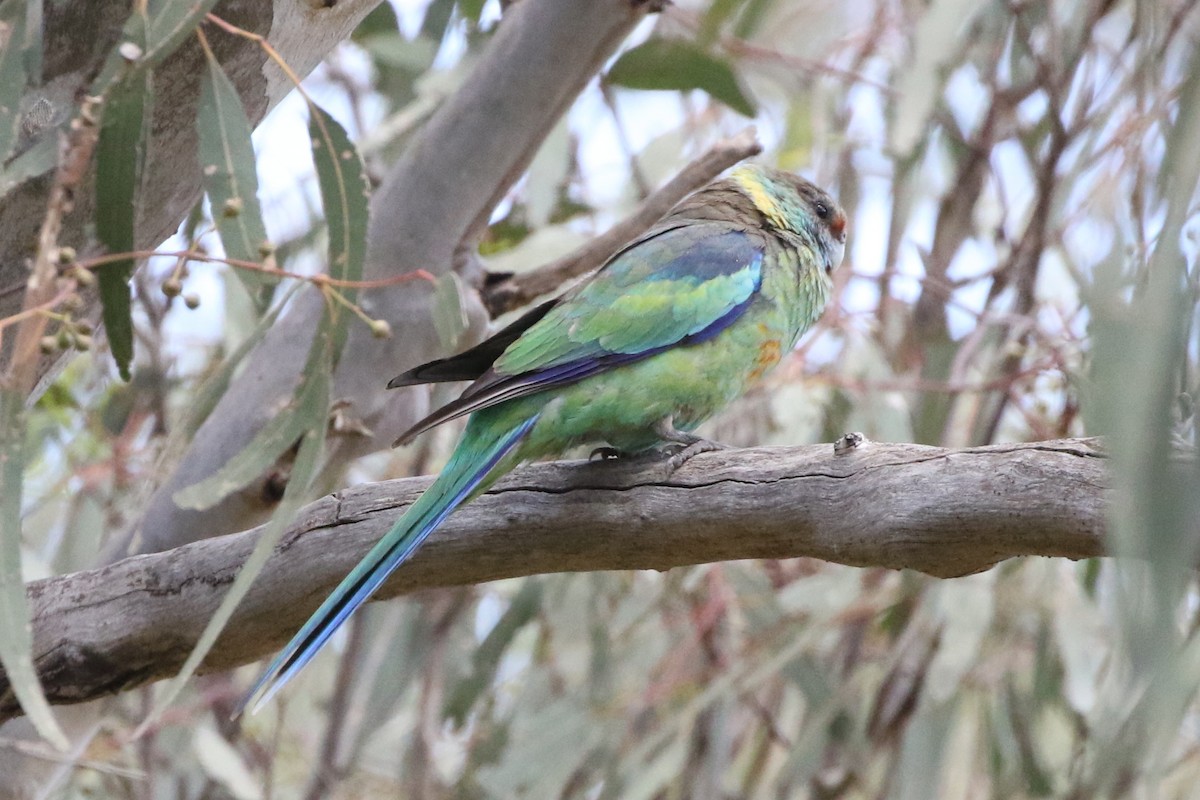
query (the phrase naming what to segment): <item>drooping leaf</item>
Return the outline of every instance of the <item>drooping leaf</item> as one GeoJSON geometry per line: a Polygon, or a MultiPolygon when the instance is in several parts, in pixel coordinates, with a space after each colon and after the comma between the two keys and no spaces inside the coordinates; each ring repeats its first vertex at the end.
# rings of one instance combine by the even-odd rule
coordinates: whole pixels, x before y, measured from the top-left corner
{"type": "Polygon", "coordinates": [[[619,57],[607,74],[606,79],[609,83],[635,89],[658,90],[702,90],[741,114],[752,117],[757,113],[754,102],[741,86],[735,73],[728,63],[705,52],[690,42],[668,39],[652,39],[627,51],[619,57]]]}
{"type": "Polygon", "coordinates": [[[734,36],[741,39],[752,39],[760,28],[775,0],[749,0],[745,5],[738,18],[733,31],[734,36]]]}
{"type": "MultiPolygon", "coordinates": [[[[198,150],[205,191],[209,194],[213,217],[228,257],[233,259],[256,262],[262,259],[267,237],[257,196],[258,188],[254,154],[250,138],[252,129],[236,89],[211,51],[207,51],[207,70],[202,80],[197,119],[199,139],[198,150]]],[[[236,273],[252,294],[272,280],[265,274],[237,268],[236,273]]]]}
{"type": "Polygon", "coordinates": [[[0,7],[0,26],[6,28],[7,41],[0,51],[0,165],[4,164],[16,143],[20,99],[26,84],[26,75],[22,44],[26,26],[25,3],[15,2],[0,7]]]}
{"type": "Polygon", "coordinates": [[[479,22],[482,11],[485,4],[485,0],[458,0],[458,9],[463,18],[475,23],[479,22]]]}
{"type": "Polygon", "coordinates": [[[709,44],[717,38],[721,27],[726,21],[740,11],[741,7],[745,5],[746,0],[713,0],[707,11],[703,15],[701,22],[701,28],[696,38],[701,45],[709,44]]]}
{"type": "Polygon", "coordinates": [[[193,33],[218,0],[160,0],[144,17],[135,7],[117,45],[113,49],[92,86],[92,95],[104,95],[119,80],[130,73],[145,73],[176,50],[186,37],[193,33]]]}
{"type": "Polygon", "coordinates": [[[172,432],[173,436],[177,434],[187,440],[191,439],[224,394],[238,366],[262,340],[300,284],[295,284],[275,305],[270,311],[262,315],[251,332],[227,355],[219,366],[209,374],[191,394],[186,412],[172,432]]]}
{"type": "MultiPolygon", "coordinates": [[[[211,476],[177,492],[173,498],[181,507],[199,509],[210,507],[232,492],[255,480],[308,431],[317,430],[323,435],[328,405],[328,377],[339,356],[352,314],[338,303],[330,302],[326,306],[293,400],[262,427],[246,446],[211,476]]],[[[315,106],[310,127],[320,190],[325,208],[329,235],[329,276],[338,280],[361,280],[365,249],[368,186],[362,162],[340,125],[315,106]]],[[[356,292],[352,289],[339,289],[345,298],[353,303],[356,292]]]]}
{"type": "Polygon", "coordinates": [[[436,284],[432,312],[432,319],[441,345],[446,352],[455,352],[462,337],[468,326],[468,320],[463,300],[461,281],[456,273],[448,272],[439,278],[436,284]]]}
{"type": "Polygon", "coordinates": [[[0,173],[0,200],[27,181],[46,174],[54,169],[58,153],[58,138],[53,136],[41,136],[26,150],[13,158],[0,173]]]}
{"type": "Polygon", "coordinates": [[[232,457],[214,474],[175,493],[173,500],[182,508],[201,510],[211,507],[229,494],[249,484],[274,465],[278,459],[304,435],[305,431],[315,427],[323,428],[328,391],[323,392],[319,372],[324,366],[312,367],[314,360],[310,358],[304,377],[292,402],[268,421],[242,450],[232,457]]]}
{"type": "Polygon", "coordinates": [[[313,378],[309,412],[320,408],[322,423],[305,433],[300,443],[282,499],[218,608],[214,613],[179,672],[156,698],[151,712],[140,724],[135,736],[140,736],[175,699],[203,661],[270,556],[286,529],[307,498],[311,484],[318,471],[324,450],[324,418],[328,407],[329,385],[329,366],[325,364],[322,371],[313,378]]]}
{"type": "Polygon", "coordinates": [[[453,15],[455,0],[433,0],[426,9],[421,28],[421,35],[429,38],[437,42],[441,41],[453,15]]]}
{"type": "Polygon", "coordinates": [[[60,750],[68,750],[68,742],[58,725],[47,702],[33,664],[30,616],[21,566],[21,504],[25,455],[25,396],[19,391],[4,388],[0,393],[0,661],[9,687],[41,736],[60,750]]]}
{"type": "Polygon", "coordinates": [[[410,76],[410,81],[421,74],[433,60],[437,52],[437,43],[423,37],[409,39],[397,32],[375,34],[363,40],[362,45],[374,58],[377,67],[400,69],[410,76]]]}
{"type": "MultiPolygon", "coordinates": [[[[328,275],[338,281],[361,281],[365,259],[370,188],[362,160],[342,126],[322,109],[312,105],[309,129],[318,181],[328,228],[328,275]]],[[[332,362],[335,367],[347,334],[350,315],[347,309],[331,305],[333,327],[331,332],[332,362]]],[[[348,301],[355,302],[358,290],[348,288],[339,290],[348,301]]]]}
{"type": "Polygon", "coordinates": [[[458,682],[448,695],[443,713],[458,726],[463,725],[474,704],[492,683],[500,660],[518,632],[527,624],[535,618],[541,606],[542,596],[542,582],[534,577],[522,582],[520,589],[512,599],[508,608],[473,654],[471,671],[466,678],[458,682]]]}
{"type": "MultiPolygon", "coordinates": [[[[338,303],[329,302],[318,325],[295,398],[288,411],[273,418],[246,447],[209,478],[175,494],[178,504],[207,506],[258,477],[288,448],[299,443],[282,499],[247,560],[177,676],[159,696],[150,715],[138,727],[142,732],[171,704],[203,660],[261,570],[291,520],[307,498],[323,455],[333,370],[346,336],[350,313],[338,303]]],[[[368,186],[362,162],[341,126],[315,105],[310,123],[316,169],[329,231],[329,276],[337,280],[360,281],[364,261],[368,200],[368,186]]],[[[353,303],[356,290],[342,287],[342,294],[353,303]]]]}
{"type": "Polygon", "coordinates": [[[392,3],[384,2],[378,5],[362,19],[351,35],[351,40],[360,44],[366,39],[378,34],[393,33],[399,32],[399,21],[392,3]]]}
{"type": "MultiPolygon", "coordinates": [[[[136,201],[142,173],[147,123],[151,115],[152,90],[148,71],[131,75],[115,87],[105,104],[96,154],[96,206],[95,219],[97,236],[110,253],[130,253],[135,247],[136,201]]],[[[98,272],[102,316],[113,356],[122,379],[129,380],[133,349],[133,339],[129,279],[134,267],[134,258],[125,258],[107,265],[98,272]]]]}

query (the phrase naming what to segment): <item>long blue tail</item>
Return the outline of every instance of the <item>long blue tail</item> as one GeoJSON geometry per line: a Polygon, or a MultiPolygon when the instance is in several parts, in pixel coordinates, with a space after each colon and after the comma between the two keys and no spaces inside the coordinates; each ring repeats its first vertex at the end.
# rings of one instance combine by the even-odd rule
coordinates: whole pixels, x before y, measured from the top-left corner
{"type": "Polygon", "coordinates": [[[390,530],[336,588],[281,652],[274,659],[239,705],[238,714],[257,695],[262,694],[252,707],[255,712],[305,666],[352,613],[403,563],[412,555],[428,536],[457,506],[469,499],[501,461],[521,440],[540,416],[535,414],[497,436],[484,425],[487,441],[469,425],[449,461],[436,480],[397,521],[390,530]]]}

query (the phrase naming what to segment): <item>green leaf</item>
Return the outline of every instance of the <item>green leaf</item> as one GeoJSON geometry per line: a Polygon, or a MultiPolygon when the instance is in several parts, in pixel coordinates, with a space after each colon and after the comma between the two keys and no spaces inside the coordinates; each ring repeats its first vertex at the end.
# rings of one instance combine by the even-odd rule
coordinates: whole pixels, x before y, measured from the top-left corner
{"type": "Polygon", "coordinates": [[[734,27],[733,33],[736,38],[743,39],[750,39],[754,38],[775,0],[749,0],[742,11],[734,27]]]}
{"type": "Polygon", "coordinates": [[[484,0],[459,0],[458,5],[459,11],[463,18],[476,24],[479,22],[482,11],[485,4],[484,0]]]}
{"type": "Polygon", "coordinates": [[[505,652],[519,631],[537,616],[542,604],[542,582],[534,576],[522,582],[520,589],[496,624],[473,653],[471,673],[452,689],[445,702],[444,715],[453,721],[456,726],[462,726],[480,695],[492,685],[495,673],[505,652]]]}
{"type": "Polygon", "coordinates": [[[454,352],[469,324],[465,306],[462,300],[461,280],[456,273],[448,272],[439,278],[436,283],[432,311],[432,320],[440,343],[447,352],[454,352]]]}
{"type": "Polygon", "coordinates": [[[454,0],[434,0],[427,7],[420,32],[423,36],[439,42],[443,39],[452,17],[455,4],[454,0]]]}
{"type": "Polygon", "coordinates": [[[138,13],[136,7],[125,27],[117,44],[110,53],[99,75],[93,83],[91,95],[105,95],[123,76],[145,73],[176,50],[186,37],[195,31],[206,16],[216,4],[217,0],[160,0],[151,4],[153,8],[148,10],[148,17],[138,13]],[[136,53],[121,49],[128,44],[136,46],[136,53]]]}
{"type": "MultiPolygon", "coordinates": [[[[150,714],[139,726],[138,736],[169,706],[206,656],[305,499],[317,473],[323,451],[333,369],[345,340],[349,311],[336,302],[329,302],[317,328],[293,403],[264,426],[249,444],[212,476],[177,493],[174,498],[181,507],[204,508],[258,477],[287,449],[300,442],[282,500],[217,611],[213,615],[183,667],[158,698],[150,714]]],[[[329,275],[336,280],[361,280],[365,251],[368,199],[368,185],[362,162],[344,130],[320,108],[311,106],[310,129],[319,184],[329,231],[329,275]]],[[[336,289],[352,302],[357,292],[351,289],[336,289]]]]}
{"type": "MultiPolygon", "coordinates": [[[[205,189],[209,196],[213,217],[228,257],[257,263],[263,259],[261,247],[268,241],[257,196],[258,187],[254,154],[250,138],[252,129],[236,89],[210,50],[207,54],[207,70],[202,80],[197,119],[199,142],[198,150],[205,189]]],[[[274,281],[264,274],[236,268],[235,273],[253,295],[265,284],[274,281]]]]}
{"type": "Polygon", "coordinates": [[[623,53],[608,72],[606,79],[609,83],[635,89],[656,90],[702,90],[741,114],[751,117],[757,114],[755,104],[742,88],[734,72],[727,62],[708,54],[689,42],[669,39],[652,39],[623,53]]]}
{"type": "Polygon", "coordinates": [[[434,59],[438,48],[436,42],[423,37],[408,39],[398,32],[376,34],[365,38],[361,44],[375,59],[377,66],[399,68],[415,75],[422,73],[434,59]]]}
{"type": "Polygon", "coordinates": [[[22,48],[26,74],[40,79],[43,73],[43,54],[44,44],[42,34],[44,26],[44,7],[43,0],[15,0],[19,3],[23,2],[25,6],[25,33],[22,48]]]}
{"type": "Polygon", "coordinates": [[[0,393],[0,659],[9,687],[41,736],[61,751],[66,751],[69,746],[48,705],[33,664],[30,617],[21,567],[21,505],[25,451],[25,398],[21,392],[3,389],[0,393]]]}
{"type": "Polygon", "coordinates": [[[192,743],[192,747],[201,768],[210,778],[221,786],[236,800],[259,800],[264,796],[262,788],[240,752],[218,732],[211,721],[205,721],[196,728],[192,743]]]}
{"type": "Polygon", "coordinates": [[[16,143],[19,106],[22,93],[26,85],[26,73],[21,43],[24,37],[26,26],[25,3],[16,2],[0,7],[0,23],[8,28],[8,43],[0,53],[0,164],[4,164],[16,143]]]}
{"type": "Polygon", "coordinates": [[[701,22],[701,27],[697,37],[698,42],[703,45],[709,44],[716,40],[724,23],[744,6],[747,0],[714,0],[703,15],[701,22]]]}
{"type": "MultiPolygon", "coordinates": [[[[313,146],[314,161],[329,234],[328,273],[331,278],[343,281],[361,281],[365,259],[370,189],[362,159],[343,128],[320,107],[313,105],[310,110],[309,131],[313,146]]],[[[350,313],[348,309],[333,304],[329,312],[332,316],[331,347],[335,367],[345,340],[350,313]]],[[[357,289],[337,289],[350,303],[356,302],[357,289]]]]}
{"type": "Polygon", "coordinates": [[[896,114],[891,130],[892,145],[898,153],[907,154],[919,146],[929,127],[928,120],[944,88],[946,65],[956,50],[961,47],[961,34],[978,14],[988,6],[969,0],[933,0],[917,24],[911,62],[900,75],[896,85],[902,102],[895,104],[896,114]]]}
{"type": "Polygon", "coordinates": [[[328,393],[327,388],[322,394],[322,387],[329,377],[320,373],[329,371],[327,366],[314,366],[311,354],[301,383],[293,402],[269,420],[242,450],[232,457],[214,474],[175,493],[173,499],[180,508],[201,510],[211,507],[232,492],[244,487],[260,476],[268,469],[310,429],[324,430],[328,393]]]}
{"type": "MultiPolygon", "coordinates": [[[[110,253],[128,253],[135,249],[136,200],[142,172],[146,124],[151,116],[151,85],[148,72],[142,72],[119,84],[113,91],[104,107],[103,117],[96,153],[96,203],[95,220],[97,236],[110,253]]],[[[129,282],[134,266],[134,258],[125,258],[107,265],[97,272],[103,319],[112,354],[122,378],[128,382],[133,354],[133,333],[129,282]]]]}
{"type": "Polygon", "coordinates": [[[180,671],[157,697],[151,711],[139,726],[133,737],[138,738],[172,703],[207,655],[270,556],[290,521],[296,516],[307,496],[322,459],[325,438],[324,411],[328,406],[330,382],[330,367],[327,363],[320,365],[311,382],[311,408],[322,408],[322,422],[303,435],[282,499],[218,608],[209,621],[180,671]]]}
{"type": "Polygon", "coordinates": [[[366,15],[351,34],[351,40],[360,44],[366,39],[378,34],[393,33],[399,32],[399,21],[392,4],[388,2],[382,2],[366,15]]]}
{"type": "MultiPolygon", "coordinates": [[[[328,378],[344,344],[350,312],[338,303],[329,302],[316,333],[293,401],[264,425],[246,446],[211,476],[177,492],[173,498],[180,507],[198,509],[210,507],[232,492],[255,480],[308,431],[319,431],[323,437],[328,407],[328,378]]],[[[360,280],[365,256],[368,187],[362,162],[341,126],[314,105],[310,127],[320,190],[325,208],[329,233],[329,276],[338,280],[360,280]]],[[[351,289],[338,289],[352,303],[357,292],[351,289]]]]}

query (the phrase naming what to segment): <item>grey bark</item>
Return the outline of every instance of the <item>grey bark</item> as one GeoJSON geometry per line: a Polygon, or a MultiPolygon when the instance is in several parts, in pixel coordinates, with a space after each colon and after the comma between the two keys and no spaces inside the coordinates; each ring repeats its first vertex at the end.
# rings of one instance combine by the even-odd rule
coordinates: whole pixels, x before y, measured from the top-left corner
{"type": "MultiPolygon", "coordinates": [[[[375,599],[437,587],[549,572],[618,569],[657,569],[722,560],[809,556],[851,565],[909,568],[944,577],[965,575],[1020,555],[1084,558],[1102,555],[1108,484],[1105,462],[1093,441],[1078,439],[954,450],[907,444],[868,444],[839,455],[828,445],[723,451],[699,456],[668,478],[661,461],[557,463],[519,469],[483,496],[451,516],[413,560],[386,583],[375,599]]],[[[257,539],[258,531],[247,531],[30,584],[35,658],[44,688],[53,703],[80,703],[170,676],[178,670],[257,539]]],[[[418,477],[343,490],[310,504],[294,523],[212,651],[201,671],[225,670],[257,659],[280,647],[430,480],[418,477]]],[[[10,692],[0,690],[0,719],[20,713],[10,692]]]]}
{"type": "MultiPolygon", "coordinates": [[[[525,169],[545,135],[645,12],[645,4],[623,0],[527,0],[512,6],[465,84],[440,108],[389,173],[372,199],[366,277],[375,280],[422,269],[438,276],[472,260],[470,256],[494,206],[525,169]]],[[[278,500],[278,492],[266,491],[268,475],[203,512],[179,509],[172,500],[173,493],[212,474],[241,449],[294,391],[321,308],[320,295],[310,290],[294,310],[270,331],[195,437],[175,472],[152,498],[130,552],[154,552],[200,538],[249,528],[269,515],[278,500]]],[[[335,378],[334,397],[350,402],[347,412],[373,432],[371,436],[342,436],[330,441],[327,470],[338,471],[350,459],[384,447],[427,410],[427,390],[421,388],[385,393],[386,379],[414,365],[443,355],[429,312],[430,286],[422,280],[362,293],[362,305],[372,317],[388,320],[395,335],[389,340],[374,339],[364,325],[354,325],[335,378]]]]}

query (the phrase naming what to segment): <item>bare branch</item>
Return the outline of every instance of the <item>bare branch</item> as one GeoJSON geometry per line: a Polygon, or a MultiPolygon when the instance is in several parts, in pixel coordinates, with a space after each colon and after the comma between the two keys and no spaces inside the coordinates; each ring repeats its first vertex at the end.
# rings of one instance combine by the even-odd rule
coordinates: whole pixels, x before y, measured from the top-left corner
{"type": "Polygon", "coordinates": [[[509,276],[485,289],[484,302],[493,317],[526,304],[537,297],[557,289],[569,280],[598,267],[619,248],[644,232],[684,197],[710,181],[723,170],[762,151],[753,127],[749,127],[735,136],[717,142],[706,152],[688,165],[670,181],[648,197],[633,214],[571,253],[536,270],[509,276]]]}
{"type": "MultiPolygon", "coordinates": [[[[1105,463],[1093,440],[1066,440],[954,450],[907,444],[866,444],[837,456],[829,445],[725,451],[699,456],[667,479],[659,461],[546,464],[520,470],[453,516],[378,595],[382,599],[422,589],[549,572],[619,569],[657,569],[722,560],[809,556],[847,564],[917,569],[938,576],[963,576],[1020,554],[1080,558],[1102,555],[1107,483],[1105,463]]],[[[257,530],[199,542],[162,553],[130,558],[103,568],[37,581],[29,586],[38,669],[51,702],[75,704],[170,676],[179,668],[257,538],[257,530]]],[[[281,645],[429,482],[425,477],[351,488],[313,503],[298,518],[208,658],[204,671],[228,669],[258,659],[281,645]]],[[[20,713],[8,690],[0,694],[0,719],[20,713]]]]}

